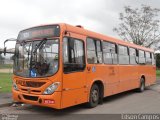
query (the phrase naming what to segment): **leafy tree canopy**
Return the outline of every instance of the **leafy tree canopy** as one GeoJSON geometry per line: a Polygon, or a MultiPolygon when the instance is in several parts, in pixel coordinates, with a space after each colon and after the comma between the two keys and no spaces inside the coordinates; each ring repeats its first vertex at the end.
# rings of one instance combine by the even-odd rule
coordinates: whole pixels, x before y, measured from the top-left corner
{"type": "Polygon", "coordinates": [[[132,8],[129,6],[125,6],[124,8],[124,12],[122,13],[120,13],[120,23],[118,27],[113,29],[123,40],[127,41],[140,45],[147,47],[156,46],[157,43],[160,42],[160,35],[159,26],[160,20],[159,22],[158,14],[160,10],[160,9],[154,8],[153,8],[150,6],[145,5],[141,5],[141,8],[132,8]]]}

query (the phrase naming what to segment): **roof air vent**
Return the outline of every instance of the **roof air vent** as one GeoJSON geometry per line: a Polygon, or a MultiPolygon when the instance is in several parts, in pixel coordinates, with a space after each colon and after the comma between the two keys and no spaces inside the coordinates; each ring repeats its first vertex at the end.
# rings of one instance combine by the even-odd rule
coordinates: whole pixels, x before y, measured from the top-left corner
{"type": "Polygon", "coordinates": [[[83,28],[84,30],[84,27],[80,25],[76,25],[76,27],[83,28]]]}

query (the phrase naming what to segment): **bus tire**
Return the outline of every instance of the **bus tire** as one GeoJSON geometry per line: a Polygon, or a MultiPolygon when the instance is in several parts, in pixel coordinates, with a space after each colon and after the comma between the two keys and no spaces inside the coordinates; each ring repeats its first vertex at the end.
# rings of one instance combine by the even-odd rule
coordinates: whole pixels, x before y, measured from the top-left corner
{"type": "Polygon", "coordinates": [[[145,80],[142,76],[140,80],[140,85],[138,89],[138,92],[143,92],[145,89],[145,80]]]}
{"type": "Polygon", "coordinates": [[[91,88],[90,92],[89,101],[87,104],[87,107],[92,108],[97,106],[99,102],[99,100],[100,96],[99,91],[100,93],[99,88],[97,84],[94,84],[91,88]]]}

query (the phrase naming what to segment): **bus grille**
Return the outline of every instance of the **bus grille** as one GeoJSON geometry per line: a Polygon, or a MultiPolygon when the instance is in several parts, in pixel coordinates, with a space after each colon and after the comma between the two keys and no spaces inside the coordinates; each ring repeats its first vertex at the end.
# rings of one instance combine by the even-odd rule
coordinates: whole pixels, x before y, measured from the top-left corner
{"type": "Polygon", "coordinates": [[[34,96],[23,95],[23,98],[27,100],[36,101],[38,100],[38,97],[34,96]]]}
{"type": "MultiPolygon", "coordinates": [[[[39,90],[30,90],[30,92],[38,93],[42,92],[39,90]]],[[[28,89],[22,88],[21,90],[25,92],[28,92],[28,89]]]]}
{"type": "Polygon", "coordinates": [[[46,83],[44,82],[40,82],[26,81],[22,81],[24,82],[20,82],[18,83],[22,86],[28,87],[32,87],[36,88],[40,87],[46,83]]]}

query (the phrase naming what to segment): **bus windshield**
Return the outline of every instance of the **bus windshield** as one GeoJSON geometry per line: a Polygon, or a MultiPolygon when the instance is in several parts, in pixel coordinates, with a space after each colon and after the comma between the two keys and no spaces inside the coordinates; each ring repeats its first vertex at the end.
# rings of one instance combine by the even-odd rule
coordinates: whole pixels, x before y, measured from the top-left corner
{"type": "Polygon", "coordinates": [[[41,77],[50,76],[54,74],[58,71],[59,61],[59,39],[54,39],[50,40],[45,39],[38,41],[39,40],[33,41],[29,41],[21,43],[17,43],[16,45],[14,63],[14,74],[24,77],[41,77]]]}

